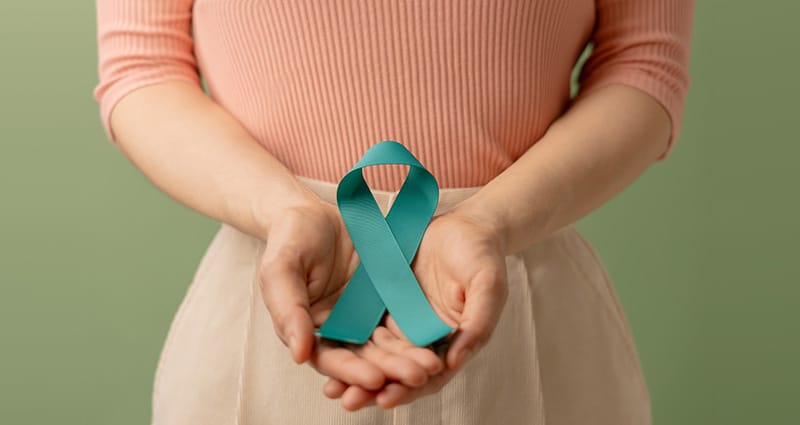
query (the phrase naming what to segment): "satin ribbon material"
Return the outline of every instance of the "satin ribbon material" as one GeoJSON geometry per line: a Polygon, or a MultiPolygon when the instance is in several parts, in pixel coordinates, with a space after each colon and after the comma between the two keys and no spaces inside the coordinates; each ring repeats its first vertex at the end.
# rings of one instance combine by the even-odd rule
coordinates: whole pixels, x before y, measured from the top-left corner
{"type": "Polygon", "coordinates": [[[387,310],[407,338],[417,346],[427,346],[447,335],[454,329],[442,321],[434,312],[410,267],[425,231],[437,207],[439,195],[438,183],[432,174],[400,143],[390,140],[374,144],[342,179],[337,188],[337,204],[359,257],[360,263],[341,295],[330,315],[317,332],[320,337],[362,345],[367,341],[387,310]],[[409,173],[385,218],[363,177],[362,168],[386,164],[409,165],[409,173]]]}

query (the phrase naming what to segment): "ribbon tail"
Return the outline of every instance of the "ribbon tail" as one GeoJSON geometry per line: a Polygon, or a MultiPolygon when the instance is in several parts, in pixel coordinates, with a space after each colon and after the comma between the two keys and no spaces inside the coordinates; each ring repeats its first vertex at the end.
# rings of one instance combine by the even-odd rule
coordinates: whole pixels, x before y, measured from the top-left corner
{"type": "Polygon", "coordinates": [[[384,304],[369,278],[362,264],[359,264],[351,279],[341,294],[329,316],[316,333],[318,336],[339,341],[360,344],[366,343],[381,320],[386,311],[384,304]]]}

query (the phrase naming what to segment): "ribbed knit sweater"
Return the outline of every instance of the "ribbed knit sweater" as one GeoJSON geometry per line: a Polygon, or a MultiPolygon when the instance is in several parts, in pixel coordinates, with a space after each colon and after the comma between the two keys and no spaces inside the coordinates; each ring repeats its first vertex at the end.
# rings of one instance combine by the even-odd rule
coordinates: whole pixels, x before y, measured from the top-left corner
{"type": "MultiPolygon", "coordinates": [[[[182,80],[201,87],[201,75],[211,97],[232,114],[263,147],[298,175],[336,183],[374,142],[393,139],[407,146],[436,177],[442,188],[483,185],[519,158],[569,106],[571,69],[589,41],[594,48],[580,75],[579,98],[597,88],[622,83],[648,93],[664,107],[673,123],[669,147],[658,159],[664,159],[672,149],[681,124],[686,93],[689,84],[688,61],[693,8],[693,0],[162,0],[97,0],[99,80],[94,92],[109,139],[115,139],[108,118],[121,97],[140,87],[168,80],[182,80]]],[[[405,174],[403,167],[371,168],[365,172],[374,189],[397,190],[405,174]]]]}

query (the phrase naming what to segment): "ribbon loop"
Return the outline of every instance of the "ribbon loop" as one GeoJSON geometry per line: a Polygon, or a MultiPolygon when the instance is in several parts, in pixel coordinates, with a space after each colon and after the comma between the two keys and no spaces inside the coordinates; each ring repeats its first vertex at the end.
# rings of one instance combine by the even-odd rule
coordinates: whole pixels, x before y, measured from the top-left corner
{"type": "Polygon", "coordinates": [[[317,332],[319,336],[340,341],[361,344],[367,341],[387,310],[392,316],[406,337],[417,346],[426,346],[449,334],[454,329],[442,321],[434,312],[410,267],[425,231],[438,205],[439,189],[436,179],[402,144],[394,141],[383,141],[372,146],[342,179],[337,187],[337,204],[359,257],[360,263],[341,295],[330,315],[317,332]],[[386,217],[382,213],[363,177],[363,167],[386,164],[409,165],[409,172],[386,217]]]}

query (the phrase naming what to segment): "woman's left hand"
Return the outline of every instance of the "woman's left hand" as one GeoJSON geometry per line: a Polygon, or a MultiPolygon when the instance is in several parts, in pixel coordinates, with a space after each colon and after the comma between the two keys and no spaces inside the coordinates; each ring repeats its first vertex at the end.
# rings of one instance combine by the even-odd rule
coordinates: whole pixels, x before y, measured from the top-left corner
{"type": "MultiPolygon", "coordinates": [[[[341,398],[343,406],[350,411],[375,403],[384,409],[408,403],[420,397],[438,392],[463,366],[468,359],[487,344],[498,321],[508,295],[505,257],[500,233],[487,223],[470,214],[456,209],[434,217],[423,235],[417,254],[411,266],[434,311],[447,324],[457,328],[445,356],[445,369],[428,379],[424,385],[413,388],[391,380],[380,390],[368,391],[356,386],[349,386],[335,379],[329,379],[324,388],[325,395],[331,398],[341,398]]],[[[410,348],[414,345],[407,340],[391,318],[387,317],[385,328],[379,327],[374,334],[371,341],[381,346],[395,346],[395,353],[403,353],[403,347],[410,348]]]]}

